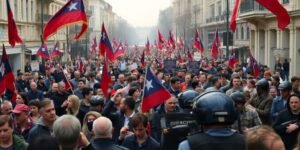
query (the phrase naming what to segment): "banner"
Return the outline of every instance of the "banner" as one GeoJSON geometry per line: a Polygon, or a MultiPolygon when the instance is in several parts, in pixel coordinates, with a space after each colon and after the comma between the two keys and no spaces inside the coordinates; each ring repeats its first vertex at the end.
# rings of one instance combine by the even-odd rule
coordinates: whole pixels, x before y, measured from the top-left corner
{"type": "Polygon", "coordinates": [[[198,75],[200,71],[200,61],[189,61],[188,66],[188,71],[193,74],[198,75]]]}
{"type": "Polygon", "coordinates": [[[176,70],[176,60],[175,59],[173,60],[165,60],[163,61],[164,65],[164,73],[175,74],[176,70]]]}

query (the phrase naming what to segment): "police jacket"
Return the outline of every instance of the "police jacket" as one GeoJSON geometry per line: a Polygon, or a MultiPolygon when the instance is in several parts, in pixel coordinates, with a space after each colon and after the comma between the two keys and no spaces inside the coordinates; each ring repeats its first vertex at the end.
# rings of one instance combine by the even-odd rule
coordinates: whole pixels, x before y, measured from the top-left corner
{"type": "Polygon", "coordinates": [[[134,135],[130,135],[125,138],[122,144],[122,146],[123,146],[131,150],[160,150],[160,144],[154,139],[152,137],[148,136],[145,142],[140,144],[137,141],[137,139],[135,135],[133,134],[134,135]]]}
{"type": "Polygon", "coordinates": [[[115,145],[115,141],[113,139],[105,138],[95,138],[92,142],[92,146],[94,150],[128,150],[128,149],[122,146],[115,145]]]}
{"type": "Polygon", "coordinates": [[[271,125],[271,119],[270,115],[271,109],[273,98],[267,94],[260,96],[259,97],[257,93],[250,101],[249,104],[250,104],[257,109],[255,109],[259,115],[260,118],[264,126],[265,125],[271,125]]]}

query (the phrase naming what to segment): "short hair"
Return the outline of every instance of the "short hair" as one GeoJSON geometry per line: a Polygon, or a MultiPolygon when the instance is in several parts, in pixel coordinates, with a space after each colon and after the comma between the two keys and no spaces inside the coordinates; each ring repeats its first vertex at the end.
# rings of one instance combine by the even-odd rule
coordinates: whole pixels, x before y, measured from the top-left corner
{"type": "Polygon", "coordinates": [[[272,145],[276,140],[281,140],[280,136],[279,136],[275,133],[273,129],[267,126],[262,126],[258,128],[250,130],[246,135],[246,140],[247,138],[246,145],[246,149],[249,150],[258,150],[256,149],[263,150],[269,150],[269,148],[266,142],[268,140],[272,141],[272,145]],[[272,140],[268,139],[271,137],[272,140]]]}
{"type": "Polygon", "coordinates": [[[129,97],[130,96],[134,96],[132,95],[139,89],[135,87],[131,87],[128,92],[129,97]]]}
{"type": "Polygon", "coordinates": [[[53,125],[53,132],[55,137],[58,141],[63,150],[73,150],[77,144],[78,141],[80,137],[81,125],[78,119],[75,117],[71,115],[63,115],[56,120],[53,125]]]}
{"type": "Polygon", "coordinates": [[[82,90],[82,94],[84,99],[85,97],[85,96],[89,94],[91,90],[92,92],[93,90],[93,89],[88,87],[84,87],[82,90]]]}
{"type": "Polygon", "coordinates": [[[170,83],[173,84],[177,82],[180,82],[180,79],[177,77],[173,77],[170,79],[170,83]]]}
{"type": "Polygon", "coordinates": [[[47,98],[43,99],[45,100],[40,101],[40,103],[39,107],[40,105],[39,109],[40,111],[44,111],[42,110],[47,106],[54,103],[53,102],[53,101],[47,98]]]}
{"type": "MultiPolygon", "coordinates": [[[[111,120],[105,117],[100,117],[96,119],[93,123],[93,130],[95,134],[95,136],[103,136],[101,137],[111,136],[112,134],[112,130],[113,128],[111,120]],[[107,124],[107,128],[106,129],[100,128],[99,124],[101,123],[97,123],[101,120],[101,121],[105,121],[105,124],[107,124]]],[[[103,124],[104,124],[104,122],[100,122],[103,124]]]]}
{"type": "Polygon", "coordinates": [[[37,106],[35,107],[40,108],[40,101],[38,100],[31,100],[28,105],[29,106],[37,106]]]}
{"type": "Polygon", "coordinates": [[[292,76],[291,81],[293,83],[297,81],[298,80],[300,80],[300,77],[298,76],[292,76]]]}
{"type": "Polygon", "coordinates": [[[12,118],[8,115],[0,115],[0,127],[4,126],[7,122],[9,126],[11,128],[13,128],[13,123],[12,118]]]}
{"type": "Polygon", "coordinates": [[[20,95],[24,102],[24,104],[28,105],[28,99],[26,93],[22,92],[18,93],[18,95],[20,95]]]}
{"type": "Polygon", "coordinates": [[[147,127],[148,121],[147,115],[146,117],[144,114],[140,113],[136,113],[131,119],[131,123],[133,128],[135,128],[139,126],[141,124],[145,127],[147,127]]]}
{"type": "Polygon", "coordinates": [[[81,82],[83,82],[85,85],[86,81],[84,79],[80,79],[79,78],[78,83],[81,82]]]}
{"type": "Polygon", "coordinates": [[[135,106],[135,99],[134,101],[133,97],[129,96],[127,96],[124,101],[123,103],[125,103],[123,104],[129,107],[129,109],[134,110],[135,106]]]}

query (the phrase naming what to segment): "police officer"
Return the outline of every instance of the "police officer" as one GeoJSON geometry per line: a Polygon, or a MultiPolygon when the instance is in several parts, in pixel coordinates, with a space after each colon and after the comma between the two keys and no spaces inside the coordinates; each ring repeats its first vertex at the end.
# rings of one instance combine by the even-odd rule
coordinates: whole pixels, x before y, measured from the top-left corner
{"type": "Polygon", "coordinates": [[[182,92],[178,94],[178,99],[180,107],[185,111],[183,112],[188,112],[188,113],[192,111],[192,107],[194,102],[194,98],[198,96],[200,94],[194,90],[188,90],[183,92],[182,92]]]}
{"type": "Polygon", "coordinates": [[[99,113],[103,113],[102,112],[104,108],[104,99],[102,97],[98,96],[93,96],[90,101],[90,111],[95,111],[99,113]]]}
{"type": "Polygon", "coordinates": [[[257,94],[252,97],[254,98],[250,99],[248,107],[252,109],[257,111],[261,120],[264,125],[271,125],[271,119],[270,115],[272,103],[273,98],[269,95],[269,84],[267,80],[266,79],[262,79],[258,81],[257,80],[256,86],[257,94]]]}
{"type": "Polygon", "coordinates": [[[182,141],[179,146],[179,150],[198,150],[202,149],[207,150],[233,150],[231,149],[240,150],[245,150],[245,137],[237,132],[232,130],[228,126],[237,120],[237,113],[234,107],[234,103],[230,97],[218,91],[211,91],[202,94],[198,97],[193,107],[193,112],[197,118],[198,123],[202,126],[203,130],[193,135],[187,137],[187,140],[182,141]]]}

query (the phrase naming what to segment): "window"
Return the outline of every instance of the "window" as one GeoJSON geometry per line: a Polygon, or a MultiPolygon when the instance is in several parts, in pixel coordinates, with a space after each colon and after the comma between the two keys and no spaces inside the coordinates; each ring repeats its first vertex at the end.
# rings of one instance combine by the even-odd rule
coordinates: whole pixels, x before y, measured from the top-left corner
{"type": "Polygon", "coordinates": [[[216,17],[215,16],[215,5],[213,3],[210,7],[210,18],[216,17]]]}
{"type": "Polygon", "coordinates": [[[239,27],[236,27],[236,39],[239,39],[239,27]]]}
{"type": "Polygon", "coordinates": [[[242,25],[241,30],[241,39],[244,40],[244,27],[242,25]]]}
{"type": "Polygon", "coordinates": [[[282,3],[285,4],[289,3],[289,0],[283,0],[282,3]]]}
{"type": "Polygon", "coordinates": [[[221,16],[222,8],[221,1],[219,1],[218,4],[218,15],[221,16]]]}
{"type": "Polygon", "coordinates": [[[247,40],[249,40],[250,36],[250,30],[248,26],[247,29],[247,33],[246,37],[247,35],[247,40]]]}

